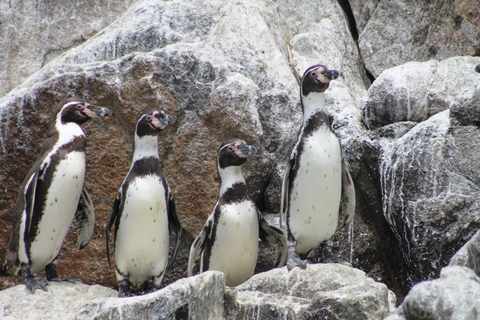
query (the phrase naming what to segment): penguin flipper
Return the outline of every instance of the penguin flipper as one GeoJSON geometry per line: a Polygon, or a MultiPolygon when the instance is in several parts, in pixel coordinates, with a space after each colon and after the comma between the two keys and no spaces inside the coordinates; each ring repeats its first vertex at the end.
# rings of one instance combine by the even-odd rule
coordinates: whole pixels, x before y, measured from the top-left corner
{"type": "Polygon", "coordinates": [[[168,187],[168,209],[169,231],[175,233],[175,243],[173,252],[172,252],[169,264],[172,264],[176,257],[182,233],[182,229],[181,222],[176,209],[174,200],[170,189],[168,187]]]}
{"type": "Polygon", "coordinates": [[[77,208],[75,215],[78,227],[78,231],[77,248],[80,250],[87,246],[93,234],[94,228],[94,220],[95,220],[93,203],[84,185],[77,208]]]}
{"type": "Polygon", "coordinates": [[[189,256],[187,272],[187,276],[193,276],[193,270],[195,263],[195,261],[199,259],[202,253],[205,248],[207,242],[207,238],[209,238],[212,231],[213,225],[213,219],[208,218],[206,223],[197,237],[192,244],[190,249],[189,256]]]}
{"type": "Polygon", "coordinates": [[[24,199],[24,208],[26,216],[26,221],[25,226],[26,230],[24,230],[27,238],[31,229],[31,225],[34,207],[36,196],[36,192],[38,177],[42,172],[41,170],[37,170],[37,171],[33,173],[28,181],[25,186],[24,199]]]}
{"type": "Polygon", "coordinates": [[[289,182],[291,169],[294,168],[297,160],[297,153],[295,148],[290,157],[285,170],[284,177],[282,183],[281,195],[280,212],[281,217],[280,221],[280,225],[282,228],[286,228],[286,211],[288,207],[289,182]],[[283,223],[285,223],[285,226],[283,226],[283,223]]]}
{"type": "MultiPolygon", "coordinates": [[[[111,213],[108,220],[106,228],[106,233],[107,251],[107,255],[109,266],[111,267],[110,246],[110,231],[112,226],[115,222],[119,213],[119,209],[121,201],[121,195],[120,191],[119,191],[115,200],[113,204],[111,213]]],[[[115,232],[117,231],[115,228],[115,232]]]]}
{"type": "Polygon", "coordinates": [[[280,267],[285,265],[287,259],[288,249],[287,240],[285,234],[285,232],[281,229],[271,225],[269,225],[260,212],[258,212],[259,222],[259,238],[263,241],[269,244],[277,247],[277,255],[275,263],[275,267],[280,267]]]}
{"type": "Polygon", "coordinates": [[[341,197],[340,216],[344,223],[344,226],[348,224],[353,220],[355,213],[356,197],[354,184],[348,169],[346,165],[345,161],[342,161],[342,192],[341,197]]]}

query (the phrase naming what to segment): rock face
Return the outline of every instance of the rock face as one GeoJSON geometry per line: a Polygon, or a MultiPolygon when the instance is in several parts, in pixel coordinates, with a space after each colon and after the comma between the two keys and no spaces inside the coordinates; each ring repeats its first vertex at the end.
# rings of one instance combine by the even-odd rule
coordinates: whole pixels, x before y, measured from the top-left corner
{"type": "Polygon", "coordinates": [[[352,8],[359,31],[359,47],[367,70],[376,78],[385,70],[412,61],[427,61],[433,59],[442,60],[453,56],[470,55],[480,55],[480,16],[477,1],[449,1],[413,2],[405,0],[385,1],[365,1],[351,0],[352,8]]]}
{"type": "Polygon", "coordinates": [[[393,315],[386,318],[386,320],[429,319],[453,319],[458,320],[477,319],[480,306],[480,279],[471,269],[458,266],[450,266],[442,269],[440,278],[435,280],[422,282],[414,286],[409,293],[402,304],[393,315]]]}
{"type": "Polygon", "coordinates": [[[295,267],[290,273],[285,267],[258,274],[245,283],[233,289],[227,289],[225,314],[225,319],[381,319],[390,313],[395,305],[396,299],[393,293],[384,286],[365,276],[365,272],[338,264],[310,264],[305,271],[295,267]]]}
{"type": "Polygon", "coordinates": [[[178,280],[165,288],[147,295],[124,298],[112,297],[113,290],[96,286],[89,286],[78,283],[49,285],[49,291],[31,294],[26,291],[23,284],[1,292],[0,313],[3,319],[33,319],[31,315],[43,319],[54,318],[62,313],[62,319],[169,319],[320,319],[326,318],[347,319],[381,319],[395,309],[395,296],[385,285],[374,281],[359,270],[337,264],[317,264],[308,266],[306,270],[294,269],[289,273],[285,267],[256,275],[239,287],[231,288],[225,286],[225,275],[217,271],[209,271],[196,276],[178,280]],[[74,306],[65,302],[73,300],[74,294],[80,295],[74,306]],[[35,307],[25,307],[26,303],[35,307]],[[52,300],[56,305],[51,308],[52,300]]]}
{"type": "Polygon", "coordinates": [[[107,26],[125,11],[136,0],[108,1],[88,1],[80,3],[76,1],[63,1],[62,3],[42,2],[28,0],[19,2],[15,1],[1,1],[0,6],[0,96],[4,95],[14,88],[35,72],[54,59],[70,49],[83,43],[107,26]]]}
{"type": "Polygon", "coordinates": [[[480,186],[477,171],[480,161],[478,148],[480,137],[475,116],[469,117],[465,115],[474,115],[478,106],[475,102],[479,91],[478,76],[474,69],[480,58],[450,58],[438,64],[434,62],[412,63],[386,71],[370,89],[363,104],[364,121],[371,127],[382,126],[375,132],[390,138],[380,140],[381,155],[380,170],[383,213],[395,235],[406,264],[406,269],[398,274],[405,288],[427,278],[436,278],[441,267],[445,265],[453,254],[473,235],[480,226],[477,213],[480,206],[477,197],[480,186]],[[447,74],[447,70],[460,70],[458,85],[463,91],[447,91],[445,82],[438,79],[441,74],[447,74]],[[421,73],[432,75],[427,83],[422,80],[421,73]],[[437,110],[442,110],[443,106],[451,109],[429,116],[437,110]],[[400,121],[407,122],[406,127],[400,125],[400,121]]]}
{"type": "Polygon", "coordinates": [[[88,303],[83,306],[75,317],[76,320],[99,319],[113,319],[117,318],[122,319],[218,319],[222,318],[224,307],[223,303],[225,287],[225,277],[223,273],[216,271],[210,271],[200,275],[179,280],[165,288],[161,290],[142,296],[123,298],[99,298],[88,303]]]}
{"type": "Polygon", "coordinates": [[[74,319],[81,307],[93,299],[101,297],[116,297],[118,292],[106,287],[98,285],[87,286],[79,282],[74,283],[62,282],[48,284],[48,291],[36,290],[35,294],[31,294],[24,285],[20,285],[1,291],[0,292],[0,315],[3,320],[17,320],[59,319],[74,319]]]}

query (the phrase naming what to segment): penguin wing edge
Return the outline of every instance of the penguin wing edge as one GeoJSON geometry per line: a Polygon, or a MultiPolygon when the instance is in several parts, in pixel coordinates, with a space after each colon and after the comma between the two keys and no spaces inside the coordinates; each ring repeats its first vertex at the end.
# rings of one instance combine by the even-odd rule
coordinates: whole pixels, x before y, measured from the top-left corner
{"type": "Polygon", "coordinates": [[[107,257],[110,268],[111,266],[110,245],[110,234],[111,228],[117,218],[117,217],[119,213],[119,209],[121,201],[121,195],[120,191],[119,191],[112,207],[112,210],[107,223],[106,230],[106,235],[107,253],[107,257]]]}
{"type": "Polygon", "coordinates": [[[288,247],[285,232],[281,229],[271,225],[269,225],[262,215],[259,212],[259,238],[263,241],[269,244],[277,247],[277,254],[275,262],[275,267],[280,267],[285,265],[286,263],[288,247]]]}
{"type": "Polygon", "coordinates": [[[288,209],[288,203],[289,185],[290,173],[295,164],[297,160],[297,153],[295,149],[294,149],[287,163],[282,183],[281,195],[280,212],[281,217],[280,221],[280,225],[282,228],[286,228],[286,212],[288,209]],[[285,224],[285,226],[282,225],[285,224]]]}
{"type": "Polygon", "coordinates": [[[356,197],[354,184],[348,169],[346,165],[345,161],[342,161],[342,189],[341,200],[340,215],[345,225],[351,223],[354,217],[355,213],[356,197]]]}
{"type": "Polygon", "coordinates": [[[77,248],[80,250],[87,246],[93,234],[94,230],[94,221],[95,219],[93,203],[87,191],[84,186],[81,194],[75,215],[75,218],[77,222],[78,228],[77,248]]]}
{"type": "Polygon", "coordinates": [[[193,270],[195,263],[195,261],[199,259],[206,245],[206,241],[210,234],[212,230],[213,224],[213,219],[209,218],[199,234],[192,244],[190,249],[189,256],[187,272],[187,276],[193,276],[193,270]]]}
{"type": "Polygon", "coordinates": [[[175,243],[173,252],[172,252],[169,264],[171,265],[175,259],[177,254],[180,241],[183,228],[182,227],[181,222],[176,209],[174,200],[170,189],[168,187],[168,214],[169,226],[169,230],[175,234],[175,243]]]}

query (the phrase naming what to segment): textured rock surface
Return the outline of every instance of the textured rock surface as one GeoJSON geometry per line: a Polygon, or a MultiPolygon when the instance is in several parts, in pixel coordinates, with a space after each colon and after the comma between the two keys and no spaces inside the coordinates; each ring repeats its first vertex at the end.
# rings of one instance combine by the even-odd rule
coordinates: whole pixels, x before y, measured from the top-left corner
{"type": "MultiPolygon", "coordinates": [[[[441,111],[448,109],[458,96],[464,95],[468,92],[475,93],[478,85],[479,75],[474,70],[480,59],[475,57],[455,57],[441,61],[433,60],[426,62],[412,62],[386,70],[376,80],[369,89],[367,95],[362,104],[362,113],[365,124],[371,129],[398,122],[407,121],[420,122],[441,111]],[[455,72],[454,77],[451,72],[455,72]]],[[[473,101],[473,104],[464,106],[464,102],[458,100],[452,107],[465,109],[464,113],[474,116],[476,111],[473,106],[477,101],[473,101]]],[[[467,95],[464,99],[472,99],[467,95]]]]}
{"type": "Polygon", "coordinates": [[[432,59],[442,60],[453,56],[472,55],[480,55],[480,11],[477,0],[461,1],[446,1],[442,0],[425,2],[413,2],[405,0],[397,0],[393,1],[381,1],[375,6],[375,1],[368,1],[366,5],[359,1],[353,1],[352,7],[361,29],[367,19],[369,19],[359,35],[359,47],[367,70],[376,78],[385,70],[412,61],[426,61],[432,59]]]}
{"type": "Polygon", "coordinates": [[[70,49],[84,42],[107,26],[125,11],[136,0],[108,1],[69,1],[55,2],[27,0],[23,1],[1,1],[0,6],[0,96],[4,95],[46,64],[70,49]]]}
{"type": "Polygon", "coordinates": [[[439,279],[422,282],[414,286],[409,293],[402,304],[393,315],[386,318],[386,320],[429,319],[453,319],[457,320],[478,319],[478,311],[480,308],[480,278],[470,269],[459,266],[452,266],[443,268],[439,279]]]}
{"type": "MultiPolygon", "coordinates": [[[[475,233],[479,226],[477,211],[480,205],[477,198],[480,186],[477,171],[480,159],[477,146],[480,138],[475,115],[477,109],[478,75],[474,70],[480,59],[469,57],[455,57],[440,62],[410,63],[386,71],[374,82],[362,104],[363,120],[370,128],[379,128],[371,132],[374,150],[379,157],[378,162],[382,209],[397,244],[398,252],[384,251],[390,256],[389,260],[404,292],[418,281],[437,277],[440,270],[457,250],[475,233]],[[457,84],[450,86],[445,79],[454,70],[462,70],[457,84]],[[440,113],[436,112],[450,108],[440,113]]],[[[391,238],[391,234],[384,232],[382,238],[391,238]]]]}
{"type": "Polygon", "coordinates": [[[285,267],[256,275],[240,286],[234,288],[226,287],[224,274],[217,271],[209,271],[196,276],[181,279],[158,291],[146,295],[124,298],[116,298],[117,292],[107,288],[77,284],[50,285],[47,293],[38,291],[34,294],[27,293],[23,284],[1,292],[0,317],[8,319],[31,319],[30,315],[35,315],[37,319],[52,319],[61,314],[63,319],[139,319],[322,319],[327,318],[346,319],[381,319],[395,309],[395,296],[384,284],[376,282],[369,278],[360,270],[338,264],[317,264],[308,266],[306,270],[296,268],[289,273],[285,267]],[[77,304],[70,305],[63,301],[73,301],[77,304]],[[48,308],[52,301],[56,306],[48,308]],[[27,303],[36,307],[28,308],[27,303]]]}
{"type": "Polygon", "coordinates": [[[126,298],[117,298],[97,299],[86,304],[82,307],[76,316],[77,320],[86,319],[194,319],[220,319],[223,315],[225,284],[225,277],[223,273],[216,271],[210,271],[200,275],[178,280],[167,287],[163,289],[146,295],[126,298]]]}
{"type": "Polygon", "coordinates": [[[118,292],[106,287],[98,285],[88,286],[79,282],[73,283],[62,282],[56,283],[55,282],[48,285],[48,291],[36,290],[35,294],[31,294],[24,285],[20,285],[1,291],[0,292],[0,317],[4,320],[17,320],[59,319],[73,319],[81,307],[93,299],[101,297],[116,297],[118,292]]]}
{"type": "Polygon", "coordinates": [[[338,264],[310,264],[305,271],[295,267],[290,273],[286,267],[255,275],[250,280],[234,289],[227,289],[226,296],[225,318],[232,319],[381,319],[393,311],[396,299],[394,294],[383,284],[376,282],[369,278],[360,270],[338,264]]]}

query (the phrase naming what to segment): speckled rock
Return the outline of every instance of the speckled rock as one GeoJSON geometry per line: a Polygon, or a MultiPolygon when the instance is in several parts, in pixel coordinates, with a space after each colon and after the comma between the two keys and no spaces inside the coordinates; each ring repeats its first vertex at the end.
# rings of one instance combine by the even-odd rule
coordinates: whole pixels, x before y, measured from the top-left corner
{"type": "Polygon", "coordinates": [[[82,306],[91,300],[101,297],[114,297],[118,295],[118,292],[109,288],[97,285],[89,286],[78,282],[74,283],[64,282],[50,282],[48,286],[48,291],[38,290],[33,294],[27,290],[24,285],[20,285],[4,290],[0,291],[0,318],[4,320],[15,320],[66,319],[64,320],[73,319],[82,306]]]}
{"type": "Polygon", "coordinates": [[[362,114],[364,122],[368,128],[373,129],[398,122],[407,121],[420,122],[435,114],[451,107],[472,109],[468,106],[460,107],[464,104],[460,101],[454,104],[454,100],[466,91],[473,93],[479,82],[479,75],[475,71],[475,67],[480,61],[479,57],[454,57],[441,61],[433,60],[426,62],[411,62],[386,70],[374,81],[362,103],[362,114]],[[455,73],[454,78],[451,73],[455,73]]]}
{"type": "Polygon", "coordinates": [[[321,319],[381,319],[393,311],[395,307],[396,296],[384,285],[365,276],[365,273],[357,269],[338,264],[309,264],[306,270],[295,268],[289,272],[286,267],[255,275],[250,280],[234,289],[227,290],[226,296],[225,319],[321,319]]]}
{"type": "Polygon", "coordinates": [[[478,31],[480,27],[480,17],[477,0],[462,1],[448,1],[438,0],[426,2],[413,2],[405,0],[384,1],[367,1],[367,5],[359,1],[352,1],[353,11],[360,23],[359,46],[367,70],[376,78],[385,70],[412,61],[422,62],[434,59],[441,60],[456,56],[480,56],[480,35],[478,31]],[[364,14],[364,8],[368,14],[364,14]]]}
{"type": "Polygon", "coordinates": [[[439,279],[421,282],[413,287],[401,305],[394,314],[384,320],[430,319],[461,320],[474,319],[478,319],[480,306],[480,279],[471,269],[459,266],[452,266],[443,268],[439,279]]]}
{"type": "Polygon", "coordinates": [[[86,304],[81,308],[76,316],[75,320],[100,319],[174,319],[221,319],[223,312],[223,306],[225,287],[225,275],[217,271],[209,271],[196,276],[182,279],[175,282],[163,289],[146,295],[123,298],[118,298],[96,299],[86,304]]]}

